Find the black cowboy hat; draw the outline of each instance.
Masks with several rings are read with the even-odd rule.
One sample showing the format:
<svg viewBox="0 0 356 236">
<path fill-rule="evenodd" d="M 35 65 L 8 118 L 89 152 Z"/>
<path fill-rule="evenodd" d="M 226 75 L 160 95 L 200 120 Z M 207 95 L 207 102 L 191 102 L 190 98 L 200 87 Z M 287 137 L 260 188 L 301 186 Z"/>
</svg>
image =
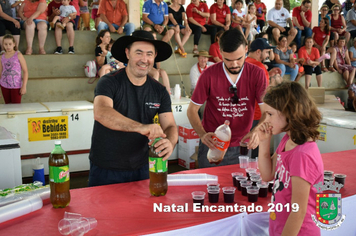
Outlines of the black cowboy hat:
<svg viewBox="0 0 356 236">
<path fill-rule="evenodd" d="M 156 59 L 155 57 L 155 62 L 160 62 L 165 60 L 169 58 L 172 54 L 172 50 L 171 46 L 167 43 L 159 40 L 155 40 L 151 32 L 146 31 L 142 30 L 137 30 L 132 33 L 132 36 L 124 36 L 117 39 L 113 45 L 111 50 L 112 56 L 116 59 L 121 62 L 125 63 L 129 62 L 126 56 L 125 49 L 131 44 L 138 41 L 142 41 L 152 43 L 155 47 L 157 54 Z"/>
</svg>

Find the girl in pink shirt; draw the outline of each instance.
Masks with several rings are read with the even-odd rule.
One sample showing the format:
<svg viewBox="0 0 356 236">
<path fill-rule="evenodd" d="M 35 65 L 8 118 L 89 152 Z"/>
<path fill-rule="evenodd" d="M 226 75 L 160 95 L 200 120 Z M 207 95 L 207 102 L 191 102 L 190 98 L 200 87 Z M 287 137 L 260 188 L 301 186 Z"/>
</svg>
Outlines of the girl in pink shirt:
<svg viewBox="0 0 356 236">
<path fill-rule="evenodd" d="M 312 219 L 312 214 L 316 215 L 316 197 L 317 189 L 313 186 L 323 181 L 323 163 L 319 149 L 315 141 L 319 137 L 318 126 L 321 119 L 321 115 L 314 102 L 306 90 L 297 82 L 284 82 L 279 85 L 273 87 L 268 90 L 263 100 L 265 108 L 266 117 L 265 121 L 256 128 L 258 133 L 259 141 L 259 153 L 258 164 L 262 178 L 265 182 L 274 179 L 272 198 L 273 206 L 283 206 L 282 209 L 276 208 L 270 213 L 269 228 L 269 233 L 271 236 L 278 235 L 307 235 L 320 236 L 320 230 Z M 286 133 L 273 156 L 270 155 L 270 143 L 272 136 L 286 131 Z"/>
<path fill-rule="evenodd" d="M 21 96 L 26 93 L 26 87 L 28 79 L 28 74 L 27 65 L 23 55 L 18 51 L 16 46 L 14 36 L 8 34 L 3 37 L 2 45 L 5 52 L 1 57 L 0 72 L 1 75 L 0 80 L 0 84 L 5 104 L 12 103 L 21 103 Z M 23 71 L 23 76 L 21 75 Z"/>
</svg>

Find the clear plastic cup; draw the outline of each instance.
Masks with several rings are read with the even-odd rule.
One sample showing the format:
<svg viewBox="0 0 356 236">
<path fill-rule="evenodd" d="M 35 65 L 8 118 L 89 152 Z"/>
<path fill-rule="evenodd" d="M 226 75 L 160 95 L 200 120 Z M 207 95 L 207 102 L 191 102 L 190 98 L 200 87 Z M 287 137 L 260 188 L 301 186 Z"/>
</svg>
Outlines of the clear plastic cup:
<svg viewBox="0 0 356 236">
<path fill-rule="evenodd" d="M 226 203 L 232 203 L 234 202 L 234 198 L 236 189 L 235 187 L 223 187 L 224 201 Z"/>
<path fill-rule="evenodd" d="M 249 161 L 249 168 L 259 169 L 258 168 L 258 158 L 257 157 L 255 158 L 250 158 Z"/>
<path fill-rule="evenodd" d="M 236 186 L 236 178 L 234 177 L 239 176 L 243 176 L 243 173 L 241 172 L 235 172 L 231 173 L 231 174 L 233 182 L 233 185 Z"/>
<path fill-rule="evenodd" d="M 252 176 L 250 178 L 251 182 L 252 180 L 252 185 L 255 186 L 257 186 L 257 182 L 258 183 L 263 180 L 262 179 L 260 176 L 256 175 Z"/>
<path fill-rule="evenodd" d="M 78 220 L 82 217 L 81 214 L 78 213 L 66 212 L 64 214 L 64 219 L 76 219 Z"/>
<path fill-rule="evenodd" d="M 216 183 L 208 183 L 207 186 L 208 191 L 209 189 L 213 190 L 217 190 L 221 188 L 219 188 L 220 184 Z"/>
<path fill-rule="evenodd" d="M 240 142 L 240 155 L 245 156 L 248 154 L 247 142 Z"/>
<path fill-rule="evenodd" d="M 246 187 L 246 189 L 249 203 L 250 202 L 257 202 L 258 200 L 259 191 L 259 187 L 255 186 L 250 186 Z"/>
<path fill-rule="evenodd" d="M 193 204 L 195 204 L 199 206 L 205 205 L 204 204 L 205 192 L 201 191 L 194 191 L 193 193 L 192 191 Z"/>
<path fill-rule="evenodd" d="M 243 196 L 247 196 L 247 187 L 252 186 L 252 182 L 250 181 L 241 181 L 240 184 L 241 188 L 241 192 Z"/>
<path fill-rule="evenodd" d="M 234 187 L 237 187 L 237 190 L 241 191 L 240 182 L 242 181 L 246 181 L 249 179 L 247 177 L 243 176 L 239 176 L 235 177 L 236 182 L 236 186 Z"/>
<path fill-rule="evenodd" d="M 336 174 L 334 175 L 335 181 L 336 182 L 337 182 L 344 185 L 345 187 L 345 183 L 346 175 L 344 174 Z"/>
<path fill-rule="evenodd" d="M 327 177 L 328 178 L 332 178 L 334 173 L 333 171 L 328 170 L 324 170 L 324 178 Z"/>
<path fill-rule="evenodd" d="M 220 188 L 216 189 L 210 189 L 206 190 L 208 191 L 208 198 L 210 203 L 216 203 L 220 200 L 219 199 Z"/>
<path fill-rule="evenodd" d="M 256 173 L 257 169 L 255 168 L 248 168 L 244 169 L 246 170 L 246 175 L 248 178 L 249 179 L 250 179 L 250 175 Z"/>
<path fill-rule="evenodd" d="M 60 220 L 58 224 L 58 228 L 59 232 L 63 235 L 67 235 L 71 234 L 72 236 L 76 236 L 83 235 L 97 226 L 97 220 L 94 218 L 88 218 L 82 217 L 79 219 L 64 219 Z"/>
<path fill-rule="evenodd" d="M 249 156 L 239 156 L 239 158 L 240 168 L 244 168 L 244 169 L 248 168 L 248 162 L 249 164 L 248 160 L 249 162 Z"/>
<path fill-rule="evenodd" d="M 270 185 L 266 182 L 261 181 L 260 183 L 257 183 L 257 187 L 259 187 L 259 197 L 267 197 L 268 191 L 268 185 Z"/>
</svg>

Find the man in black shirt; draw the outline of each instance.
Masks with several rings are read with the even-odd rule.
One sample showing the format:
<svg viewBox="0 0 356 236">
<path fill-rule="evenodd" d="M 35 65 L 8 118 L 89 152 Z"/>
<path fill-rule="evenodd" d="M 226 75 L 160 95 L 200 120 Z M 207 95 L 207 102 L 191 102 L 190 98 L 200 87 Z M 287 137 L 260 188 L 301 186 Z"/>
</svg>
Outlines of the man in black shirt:
<svg viewBox="0 0 356 236">
<path fill-rule="evenodd" d="M 107 74 L 100 79 L 95 90 L 94 107 L 94 117 L 95 121 L 93 131 L 91 148 L 89 157 L 90 165 L 89 186 L 136 181 L 149 178 L 148 155 L 148 148 L 155 138 L 163 138 L 155 144 L 156 151 L 160 152 L 159 156 L 164 156 L 163 161 L 169 158 L 178 140 L 178 134 L 171 107 L 170 97 L 165 87 L 147 75 L 155 61 L 159 62 L 165 60 L 171 56 L 172 50 L 168 44 L 162 41 L 156 41 L 150 32 L 141 31 L 135 31 L 131 36 L 123 36 L 116 41 L 111 50 L 113 57 L 122 62 L 127 63 L 127 67 L 118 71 Z M 158 114 L 160 125 L 152 123 L 156 114 Z"/>
</svg>

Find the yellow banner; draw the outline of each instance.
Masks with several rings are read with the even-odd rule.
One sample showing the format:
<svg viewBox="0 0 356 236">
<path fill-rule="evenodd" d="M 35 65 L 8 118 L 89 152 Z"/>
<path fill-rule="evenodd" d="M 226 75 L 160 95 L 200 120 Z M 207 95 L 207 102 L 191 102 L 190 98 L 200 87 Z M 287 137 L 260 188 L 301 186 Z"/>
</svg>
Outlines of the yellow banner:
<svg viewBox="0 0 356 236">
<path fill-rule="evenodd" d="M 28 118 L 28 132 L 29 140 L 30 142 L 35 141 L 53 140 L 62 139 L 68 139 L 68 116 L 59 116 L 55 117 L 50 117 L 32 118 Z"/>
<path fill-rule="evenodd" d="M 319 137 L 318 139 L 322 141 L 325 141 L 326 143 L 327 139 L 327 126 L 325 125 L 319 125 L 318 130 L 320 134 L 319 133 Z"/>
</svg>

